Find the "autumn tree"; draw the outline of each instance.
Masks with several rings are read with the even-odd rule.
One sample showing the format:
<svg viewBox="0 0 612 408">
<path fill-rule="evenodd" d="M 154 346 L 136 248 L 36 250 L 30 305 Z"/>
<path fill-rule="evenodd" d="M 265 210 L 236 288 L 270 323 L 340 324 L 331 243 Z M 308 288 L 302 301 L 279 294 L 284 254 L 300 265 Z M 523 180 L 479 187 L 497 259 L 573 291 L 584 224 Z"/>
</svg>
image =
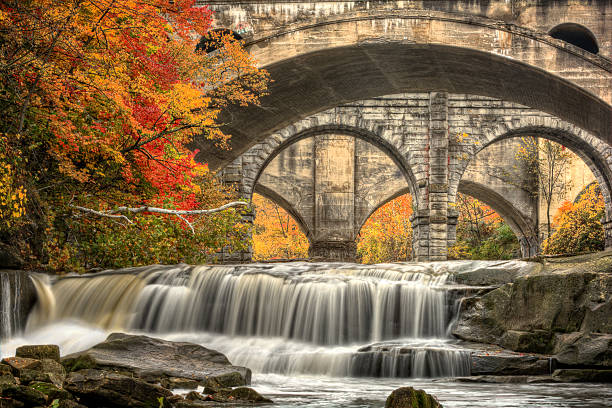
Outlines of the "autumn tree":
<svg viewBox="0 0 612 408">
<path fill-rule="evenodd" d="M 449 249 L 449 258 L 454 259 L 511 259 L 519 249 L 519 244 L 516 237 L 509 227 L 497 213 L 486 204 L 470 196 L 463 194 L 457 194 L 457 209 L 459 213 L 457 228 L 457 243 Z"/>
<path fill-rule="evenodd" d="M 549 140 L 532 137 L 523 137 L 515 156 L 518 163 L 512 171 L 504 172 L 502 179 L 542 199 L 546 207 L 546 214 L 547 238 L 552 234 L 551 206 L 555 199 L 564 195 L 567 189 L 571 187 L 571 181 L 565 178 L 574 156 L 570 151 L 563 146 Z"/>
<path fill-rule="evenodd" d="M 188 145 L 194 137 L 205 137 L 224 147 L 229 136 L 220 131 L 219 114 L 227 105 L 256 103 L 266 88 L 267 73 L 258 70 L 250 56 L 232 36 L 210 31 L 211 13 L 206 7 L 195 7 L 195 0 L 101 0 L 94 2 L 82 0 L 8 0 L 0 3 L 0 108 L 3 118 L 1 124 L 0 177 L 3 183 L 0 193 L 0 238 L 3 243 L 15 246 L 34 263 L 55 264 L 62 269 L 60 258 L 73 259 L 78 266 L 94 252 L 105 253 L 105 259 L 113 260 L 119 249 L 104 251 L 111 246 L 137 236 L 141 249 L 115 263 L 102 261 L 99 266 L 181 260 L 193 244 L 193 253 L 212 252 L 229 243 L 239 216 L 234 211 L 202 219 L 201 209 L 222 204 L 231 198 L 215 183 L 205 164 L 197 163 Z M 202 37 L 217 43 L 214 52 L 195 52 L 197 43 Z M 164 248 L 175 243 L 163 242 L 164 230 L 186 241 L 174 249 Z M 102 237 L 110 244 L 91 242 L 92 237 Z M 149 228 L 158 228 L 158 234 L 147 233 Z"/>
<path fill-rule="evenodd" d="M 602 221 L 605 210 L 604 200 L 598 185 L 594 183 L 588 186 L 574 203 L 565 201 L 558 210 L 553 220 L 555 231 L 543 244 L 544 252 L 550 254 L 567 254 L 603 250 L 605 245 L 605 236 Z"/>
<path fill-rule="evenodd" d="M 412 196 L 407 194 L 394 199 L 382 206 L 373 213 L 362 227 L 357 240 L 357 253 L 361 263 L 375 263 L 412 260 L 412 240 L 413 232 L 410 217 L 412 213 Z"/>
<path fill-rule="evenodd" d="M 300 229 L 296 221 L 285 210 L 275 203 L 258 194 L 254 194 L 252 200 L 256 216 L 254 221 L 253 238 L 253 259 L 257 261 L 261 260 L 307 258 L 308 254 L 309 243 L 307 237 Z"/>
</svg>

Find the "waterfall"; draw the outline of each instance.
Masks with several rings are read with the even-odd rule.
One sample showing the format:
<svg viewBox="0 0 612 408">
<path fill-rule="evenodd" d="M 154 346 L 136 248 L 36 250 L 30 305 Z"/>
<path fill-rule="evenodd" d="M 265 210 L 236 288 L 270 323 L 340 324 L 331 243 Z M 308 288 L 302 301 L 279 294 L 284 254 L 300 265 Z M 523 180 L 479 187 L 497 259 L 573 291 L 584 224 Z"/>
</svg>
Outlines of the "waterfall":
<svg viewBox="0 0 612 408">
<path fill-rule="evenodd" d="M 19 293 L 17 283 L 14 287 L 11 284 L 10 275 L 6 272 L 0 272 L 0 339 L 7 338 L 11 336 L 15 331 L 16 323 L 19 319 L 19 311 L 15 306 L 17 303 L 17 297 Z"/>
<path fill-rule="evenodd" d="M 387 264 L 371 266 L 334 263 L 292 263 L 288 264 L 258 264 L 231 266 L 155 266 L 104 272 L 93 275 L 65 277 L 53 283 L 38 281 L 39 301 L 28 318 L 28 331 L 36 330 L 51 322 L 80 321 L 110 331 L 136 331 L 203 344 L 227 354 L 233 364 L 241 364 L 263 373 L 390 377 L 437 377 L 469 374 L 469 352 L 448 346 L 447 330 L 454 313 L 458 291 L 448 291 L 452 284 L 446 269 L 434 264 Z"/>
</svg>

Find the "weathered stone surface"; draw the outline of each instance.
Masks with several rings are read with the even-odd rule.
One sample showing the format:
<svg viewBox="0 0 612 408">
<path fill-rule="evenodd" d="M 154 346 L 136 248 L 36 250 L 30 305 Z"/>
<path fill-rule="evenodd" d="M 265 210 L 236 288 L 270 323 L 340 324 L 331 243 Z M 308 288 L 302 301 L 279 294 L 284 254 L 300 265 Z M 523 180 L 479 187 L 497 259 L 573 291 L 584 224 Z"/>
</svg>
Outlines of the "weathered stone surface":
<svg viewBox="0 0 612 408">
<path fill-rule="evenodd" d="M 471 371 L 472 375 L 497 375 L 501 376 L 520 375 L 546 375 L 551 373 L 552 363 L 550 359 L 537 356 L 509 354 L 501 352 L 499 353 L 477 352 L 472 354 L 472 364 Z"/>
<path fill-rule="evenodd" d="M 608 383 L 612 383 L 612 370 L 577 369 L 558 369 L 553 373 L 552 377 L 555 381 L 562 382 L 587 382 L 591 383 L 595 382 Z"/>
<path fill-rule="evenodd" d="M 609 341 L 607 337 L 588 333 L 595 332 L 606 332 L 612 323 L 612 316 L 601 313 L 600 305 L 606 305 L 611 299 L 612 275 L 599 272 L 599 260 L 565 268 L 555 267 L 547 267 L 537 275 L 523 276 L 480 297 L 467 299 L 462 305 L 459 318 L 453 330 L 453 334 L 462 339 L 485 343 L 496 344 L 516 351 L 548 353 L 562 353 L 559 362 L 571 361 L 576 365 L 580 353 L 594 364 L 609 365 Z M 573 332 L 582 332 L 570 336 Z"/>
<path fill-rule="evenodd" d="M 242 403 L 246 402 L 251 403 L 272 403 L 272 400 L 264 397 L 252 388 L 246 387 L 240 387 L 232 389 L 222 389 L 211 395 L 211 400 L 218 402 L 237 402 Z"/>
<path fill-rule="evenodd" d="M 477 376 L 455 378 L 454 381 L 460 382 L 477 383 L 500 383 L 504 384 L 513 383 L 527 384 L 548 383 L 552 383 L 556 381 L 549 375 L 530 376 L 520 375 L 501 376 L 499 375 L 479 375 Z"/>
<path fill-rule="evenodd" d="M 192 343 L 171 342 L 144 336 L 137 336 L 118 333 L 110 334 L 105 341 L 85 351 L 69 355 L 62 358 L 62 363 L 69 371 L 73 371 L 86 368 L 107 369 L 125 373 L 131 373 L 143 379 L 157 382 L 164 377 L 174 377 L 189 378 L 202 382 L 212 377 L 225 386 L 237 386 L 249 384 L 251 375 L 250 369 L 244 367 L 232 366 L 223 354 Z"/>
<path fill-rule="evenodd" d="M 54 360 L 59 363 L 60 359 L 60 353 L 58 345 L 24 345 L 26 346 L 17 347 L 15 357 L 29 358 L 41 360 L 45 359 Z"/>
<path fill-rule="evenodd" d="M 0 385 L 0 396 L 22 402 L 26 407 L 36 407 L 45 405 L 46 399 L 45 395 L 41 392 L 32 388 L 22 385 L 7 384 L 3 385 Z"/>
<path fill-rule="evenodd" d="M 470 264 L 470 268 L 465 271 L 458 271 L 454 276 L 456 283 L 475 286 L 497 286 L 512 282 L 516 277 L 537 273 L 541 270 L 542 266 L 541 264 L 534 262 L 508 261 L 502 261 L 497 264 L 483 263 L 479 268 L 477 262 Z"/>
<path fill-rule="evenodd" d="M 73 399 L 72 395 L 67 391 L 59 387 L 47 382 L 32 382 L 27 386 L 41 392 L 46 396 L 48 401 L 52 401 L 56 399 L 65 399 L 69 400 Z"/>
<path fill-rule="evenodd" d="M 424 391 L 415 389 L 411 387 L 403 387 L 395 390 L 390 394 L 386 401 L 385 408 L 442 408 L 442 407 L 435 398 Z"/>
<path fill-rule="evenodd" d="M 561 364 L 574 365 L 583 365 L 612 367 L 612 334 L 585 334 L 581 332 L 576 332 L 567 334 L 561 334 L 556 337 L 555 352 L 555 357 Z"/>
<path fill-rule="evenodd" d="M 173 395 L 170 391 L 159 386 L 151 384 L 143 380 L 115 373 L 91 369 L 86 369 L 69 373 L 65 383 L 65 389 L 79 398 L 81 402 L 87 406 L 94 407 L 100 406 L 109 407 L 127 407 L 160 408 L 160 406 L 169 406 L 165 399 Z"/>
<path fill-rule="evenodd" d="M 161 386 L 168 389 L 195 389 L 199 386 L 199 381 L 192 379 L 186 378 L 182 378 L 170 377 L 168 378 L 162 378 L 160 382 Z"/>
<path fill-rule="evenodd" d="M 11 369 L 12 373 L 16 376 L 20 376 L 23 370 L 33 370 L 38 371 L 42 366 L 41 361 L 36 359 L 15 357 L 8 357 L 4 359 L 3 358 L 2 363 L 8 365 Z"/>
</svg>

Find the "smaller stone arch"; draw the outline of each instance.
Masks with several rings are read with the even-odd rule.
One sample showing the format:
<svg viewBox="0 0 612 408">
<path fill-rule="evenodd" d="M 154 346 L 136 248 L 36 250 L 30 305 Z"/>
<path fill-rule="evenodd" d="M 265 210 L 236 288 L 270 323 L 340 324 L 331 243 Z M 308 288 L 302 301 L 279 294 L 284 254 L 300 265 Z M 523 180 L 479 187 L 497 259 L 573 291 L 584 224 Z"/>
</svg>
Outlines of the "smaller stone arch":
<svg viewBox="0 0 612 408">
<path fill-rule="evenodd" d="M 377 211 L 386 204 L 399 197 L 406 194 L 411 194 L 411 190 L 407 187 L 396 191 L 390 194 L 381 200 L 376 206 L 372 207 L 372 210 L 364 217 L 359 222 L 356 226 L 356 230 L 357 234 L 359 233 L 369 218 Z"/>
<path fill-rule="evenodd" d="M 482 133 L 472 146 L 471 158 L 486 147 L 497 141 L 510 138 L 530 136 L 547 139 L 561 144 L 567 147 L 583 160 L 592 172 L 600 186 L 606 207 L 604 225 L 606 236 L 606 248 L 612 247 L 612 171 L 610 167 L 612 163 L 612 147 L 586 131 L 577 126 L 551 116 L 542 114 L 543 115 L 513 117 L 490 128 L 482 129 Z M 459 176 L 451 183 L 449 193 L 454 203 L 459 186 L 459 181 L 471 159 L 460 165 Z"/>
<path fill-rule="evenodd" d="M 593 54 L 599 54 L 599 46 L 595 35 L 587 28 L 579 24 L 569 22 L 560 24 L 554 27 L 549 31 L 549 35 L 554 38 L 567 42 Z"/>
<path fill-rule="evenodd" d="M 414 205 L 418 207 L 419 193 L 417 182 L 400 141 L 387 135 L 384 128 L 365 121 L 361 123 L 346 123 L 343 116 L 334 116 L 334 121 L 320 122 L 316 116 L 298 122 L 274 134 L 264 141 L 250 149 L 242 156 L 244 176 L 243 180 L 242 193 L 245 198 L 250 198 L 255 190 L 255 186 L 259 178 L 267 166 L 278 154 L 289 146 L 301 140 L 318 135 L 329 133 L 341 134 L 354 137 L 370 143 L 377 147 L 389 156 L 401 171 L 406 179 L 409 191 L 413 196 Z"/>
<path fill-rule="evenodd" d="M 523 214 L 508 200 L 493 190 L 481 184 L 466 180 L 462 180 L 459 185 L 459 192 L 473 197 L 489 206 L 500 215 L 503 220 L 508 224 L 518 239 L 521 246 L 521 252 L 523 257 L 529 257 L 537 255 L 539 249 L 536 226 L 533 221 Z"/>
<path fill-rule="evenodd" d="M 255 193 L 259 194 L 275 203 L 285 210 L 296 222 L 301 230 L 306 236 L 310 242 L 311 238 L 311 233 L 305 221 L 297 210 L 286 200 L 282 196 L 266 186 L 260 185 L 255 186 Z"/>
</svg>

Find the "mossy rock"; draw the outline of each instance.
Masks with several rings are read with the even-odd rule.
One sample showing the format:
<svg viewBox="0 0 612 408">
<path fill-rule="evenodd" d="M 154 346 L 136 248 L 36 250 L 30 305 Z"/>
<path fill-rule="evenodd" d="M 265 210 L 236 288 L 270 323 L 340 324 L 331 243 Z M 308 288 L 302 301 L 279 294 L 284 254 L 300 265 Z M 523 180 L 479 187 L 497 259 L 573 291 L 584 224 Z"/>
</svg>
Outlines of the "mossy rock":
<svg viewBox="0 0 612 408">
<path fill-rule="evenodd" d="M 422 390 L 418 390 L 411 387 L 403 387 L 393 391 L 386 400 L 385 408 L 443 408 L 436 399 Z"/>
<path fill-rule="evenodd" d="M 40 360 L 47 359 L 53 360 L 59 363 L 60 359 L 60 351 L 58 345 L 27 345 L 16 348 L 16 357 L 29 358 L 36 359 Z"/>
<path fill-rule="evenodd" d="M 22 385 L 18 385 L 11 384 L 7 385 L 0 385 L 0 396 L 6 398 L 10 398 L 23 403 L 27 407 L 31 407 L 44 406 L 46 403 L 46 399 L 45 395 L 41 392 L 32 388 Z"/>
<path fill-rule="evenodd" d="M 80 355 L 76 355 L 76 358 L 65 358 L 62 360 L 62 364 L 68 373 L 85 369 L 93 369 L 97 368 L 97 363 L 92 357 L 87 354 L 82 354 Z"/>
<path fill-rule="evenodd" d="M 49 401 L 65 399 L 70 400 L 74 399 L 71 393 L 50 383 L 42 382 L 33 382 L 29 384 L 29 387 L 41 392 L 46 395 Z"/>
</svg>

